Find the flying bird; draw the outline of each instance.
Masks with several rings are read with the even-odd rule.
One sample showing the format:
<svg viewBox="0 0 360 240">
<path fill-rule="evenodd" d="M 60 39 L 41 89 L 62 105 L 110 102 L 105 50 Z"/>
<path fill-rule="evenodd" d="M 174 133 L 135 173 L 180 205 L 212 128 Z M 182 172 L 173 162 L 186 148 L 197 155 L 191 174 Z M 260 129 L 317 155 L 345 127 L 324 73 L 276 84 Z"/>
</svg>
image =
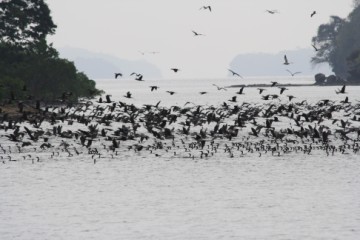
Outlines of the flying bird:
<svg viewBox="0 0 360 240">
<path fill-rule="evenodd" d="M 288 89 L 284 87 L 280 87 L 280 94 L 282 94 L 285 90 L 289 90 Z"/>
<path fill-rule="evenodd" d="M 230 69 L 228 69 L 232 74 L 232 76 L 238 76 L 242 78 L 244 78 L 239 74 Z"/>
<path fill-rule="evenodd" d="M 223 87 L 219 87 L 218 85 L 214 84 L 212 85 L 215 86 L 216 86 L 218 90 L 223 90 L 227 91 L 227 89 Z"/>
<path fill-rule="evenodd" d="M 285 54 L 284 57 L 284 63 L 282 64 L 287 65 L 291 64 L 290 63 L 288 60 L 287 56 Z"/>
<path fill-rule="evenodd" d="M 177 68 L 172 68 L 170 69 L 176 73 L 180 70 Z"/>
<path fill-rule="evenodd" d="M 122 73 L 115 73 L 115 78 L 116 80 L 119 76 L 122 77 L 123 76 Z"/>
<path fill-rule="evenodd" d="M 319 50 L 314 43 L 313 45 L 312 43 L 312 46 L 316 52 L 317 51 Z"/>
<path fill-rule="evenodd" d="M 277 11 L 279 10 L 266 10 L 266 12 L 268 12 L 270 14 L 280 13 Z"/>
<path fill-rule="evenodd" d="M 145 81 L 143 80 L 143 76 L 144 75 L 140 74 L 136 76 L 138 77 L 135 78 L 135 80 L 140 81 Z"/>
<path fill-rule="evenodd" d="M 195 37 L 198 36 L 206 36 L 204 34 L 198 33 L 194 31 L 191 32 L 193 32 Z"/>
<path fill-rule="evenodd" d="M 127 98 L 131 98 L 131 94 L 132 95 L 130 91 L 128 91 L 125 96 Z"/>
<path fill-rule="evenodd" d="M 206 10 L 207 9 L 211 12 L 212 11 L 211 6 L 203 6 L 198 10 L 202 10 L 202 9 Z"/>
<path fill-rule="evenodd" d="M 151 91 L 157 90 L 159 87 L 157 86 L 151 86 L 150 85 Z"/>
<path fill-rule="evenodd" d="M 171 95 L 175 94 L 175 92 L 173 91 L 165 91 L 167 92 Z"/>
<path fill-rule="evenodd" d="M 278 82 L 271 81 L 273 82 L 270 83 L 272 83 L 271 87 L 274 87 Z"/>
<path fill-rule="evenodd" d="M 312 17 L 318 12 L 315 11 L 313 11 L 310 16 Z"/>
<path fill-rule="evenodd" d="M 287 69 L 285 70 L 291 74 L 291 76 L 297 75 L 295 74 L 300 74 L 302 72 L 295 72 L 293 73 L 289 70 Z"/>
<path fill-rule="evenodd" d="M 263 94 L 261 93 L 267 89 L 262 88 L 258 88 L 259 92 L 259 94 Z"/>
</svg>

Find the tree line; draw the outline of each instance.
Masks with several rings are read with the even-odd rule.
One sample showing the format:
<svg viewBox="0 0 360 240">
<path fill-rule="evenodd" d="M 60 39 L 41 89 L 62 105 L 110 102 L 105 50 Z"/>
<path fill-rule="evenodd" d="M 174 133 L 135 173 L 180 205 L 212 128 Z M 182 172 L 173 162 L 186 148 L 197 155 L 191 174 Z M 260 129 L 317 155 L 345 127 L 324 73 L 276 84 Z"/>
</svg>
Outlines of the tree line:
<svg viewBox="0 0 360 240">
<path fill-rule="evenodd" d="M 0 3 L 0 99 L 20 100 L 23 99 L 54 100 L 64 98 L 75 100 L 79 97 L 89 97 L 102 93 L 95 87 L 95 81 L 91 80 L 83 73 L 78 71 L 73 62 L 60 58 L 58 52 L 52 45 L 47 42 L 46 37 L 55 33 L 56 27 L 50 15 L 50 10 L 44 0 L 2 0 Z"/>
</svg>

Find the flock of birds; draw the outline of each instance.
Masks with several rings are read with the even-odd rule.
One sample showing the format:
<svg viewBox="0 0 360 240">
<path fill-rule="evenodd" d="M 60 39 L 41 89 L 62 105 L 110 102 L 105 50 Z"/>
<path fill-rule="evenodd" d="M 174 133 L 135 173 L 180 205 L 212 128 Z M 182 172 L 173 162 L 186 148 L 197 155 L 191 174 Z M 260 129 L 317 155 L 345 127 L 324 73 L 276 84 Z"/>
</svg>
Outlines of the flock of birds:
<svg viewBox="0 0 360 240">
<path fill-rule="evenodd" d="M 270 157 L 317 154 L 330 156 L 340 154 L 359 154 L 360 130 L 360 101 L 351 102 L 347 96 L 340 102 L 325 99 L 310 105 L 306 100 L 295 103 L 289 95 L 289 101 L 283 101 L 279 98 L 287 88 L 279 87 L 279 94 L 263 94 L 270 89 L 276 89 L 278 83 L 274 82 L 267 88 L 259 88 L 259 102 L 255 103 L 238 102 L 237 96 L 245 93 L 246 87 L 239 88 L 237 95 L 216 105 L 199 105 L 190 102 L 169 107 L 162 106 L 160 100 L 156 105 L 149 104 L 137 105 L 123 101 L 113 101 L 110 95 L 101 96 L 97 101 L 82 99 L 78 104 L 74 105 L 66 100 L 56 105 L 49 105 L 42 102 L 22 102 L 16 110 L 16 114 L 0 110 L 0 160 L 3 164 L 16 161 L 22 161 L 31 163 L 44 162 L 54 159 L 71 159 L 77 155 L 81 159 L 87 159 L 95 164 L 102 160 L 120 159 L 138 157 L 163 158 L 167 160 L 180 158 L 194 160 L 215 158 Z M 336 90 L 334 94 L 347 94 L 345 85 L 341 88 Z M 231 88 L 227 89 L 213 84 L 218 90 L 231 92 Z M 132 94 L 129 90 L 124 98 L 131 98 Z"/>
<path fill-rule="evenodd" d="M 337 154 L 358 154 L 360 137 L 360 102 L 350 102 L 348 97 L 338 102 L 326 98 L 312 105 L 306 101 L 294 102 L 295 96 L 287 95 L 288 101 L 281 101 L 280 97 L 288 88 L 278 86 L 279 94 L 264 94 L 270 88 L 275 89 L 279 83 L 271 81 L 271 85 L 267 88 L 258 88 L 260 98 L 257 103 L 239 103 L 237 96 L 245 94 L 246 86 L 241 87 L 231 98 L 216 105 L 204 105 L 188 102 L 183 105 L 162 106 L 160 101 L 154 105 L 149 104 L 137 105 L 125 101 L 113 101 L 110 95 L 101 96 L 98 100 L 81 99 L 76 105 L 67 100 L 69 93 L 63 93 L 60 102 L 51 105 L 44 102 L 20 101 L 15 112 L 6 111 L 6 105 L 0 106 L 0 161 L 4 164 L 9 162 L 22 161 L 34 163 L 63 158 L 70 159 L 76 156 L 85 156 L 80 159 L 90 159 L 94 164 L 105 159 L 119 159 L 138 156 L 171 159 L 185 158 L 194 160 L 227 157 L 232 158 L 272 156 L 276 157 L 295 154 L 309 155 L 314 154 L 325 154 L 329 156 Z M 130 74 L 137 81 L 144 81 L 144 76 L 140 73 L 134 72 Z M 240 74 L 231 69 L 227 69 L 232 76 L 243 78 Z M 346 85 L 336 91 L 336 94 L 346 94 Z M 213 84 L 219 91 L 226 91 L 230 93 L 230 89 Z M 123 97 L 130 100 L 134 95 L 128 90 Z M 287 66 L 291 63 L 285 54 L 283 64 Z M 151 92 L 158 90 L 159 86 L 149 86 Z M 212 11 L 211 6 L 204 6 L 199 9 Z M 170 70 L 177 74 L 181 69 L 173 67 Z M 265 10 L 270 14 L 277 14 L 277 10 Z M 123 73 L 117 72 L 115 78 L 123 77 Z M 204 36 L 203 34 L 193 31 L 194 36 Z M 293 76 L 300 73 L 287 70 Z M 175 95 L 175 91 L 167 91 L 171 95 Z M 206 90 L 198 93 L 207 94 Z M 310 16 L 316 15 L 316 10 Z"/>
</svg>

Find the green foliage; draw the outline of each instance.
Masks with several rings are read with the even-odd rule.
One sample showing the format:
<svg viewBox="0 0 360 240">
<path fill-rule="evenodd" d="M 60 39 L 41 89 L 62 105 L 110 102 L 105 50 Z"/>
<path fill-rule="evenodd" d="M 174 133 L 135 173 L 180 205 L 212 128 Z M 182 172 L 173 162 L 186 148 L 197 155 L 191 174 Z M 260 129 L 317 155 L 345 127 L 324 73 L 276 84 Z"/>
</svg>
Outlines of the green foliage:
<svg viewBox="0 0 360 240">
<path fill-rule="evenodd" d="M 45 39 L 48 34 L 55 34 L 56 25 L 54 24 L 50 15 L 50 10 L 47 5 L 43 0 L 2 0 L 0 3 L 0 40 L 14 45 L 18 45 L 22 47 L 27 47 L 33 43 L 38 42 Z"/>
<path fill-rule="evenodd" d="M 342 19 L 336 16 L 332 16 L 329 23 L 321 25 L 318 29 L 318 33 L 312 40 L 313 44 L 319 49 L 311 61 L 315 64 L 324 62 L 328 62 L 336 75 L 345 78 L 350 76 L 349 68 L 347 58 L 354 52 L 360 49 L 360 6 L 357 6 L 350 14 L 347 19 Z"/>
<path fill-rule="evenodd" d="M 50 11 L 43 0 L 11 0 L 11 1 L 0 1 L 0 98 L 9 98 L 14 94 L 17 99 L 32 98 L 50 100 L 63 98 L 64 94 L 69 98 L 74 100 L 81 96 L 85 96 L 89 97 L 101 93 L 95 86 L 95 82 L 91 80 L 83 73 L 78 72 L 73 62 L 59 58 L 59 54 L 52 46 L 46 42 L 46 34 L 54 34 L 56 26 L 52 21 L 50 15 Z M 23 86 L 26 86 L 26 91 L 23 91 Z"/>
</svg>

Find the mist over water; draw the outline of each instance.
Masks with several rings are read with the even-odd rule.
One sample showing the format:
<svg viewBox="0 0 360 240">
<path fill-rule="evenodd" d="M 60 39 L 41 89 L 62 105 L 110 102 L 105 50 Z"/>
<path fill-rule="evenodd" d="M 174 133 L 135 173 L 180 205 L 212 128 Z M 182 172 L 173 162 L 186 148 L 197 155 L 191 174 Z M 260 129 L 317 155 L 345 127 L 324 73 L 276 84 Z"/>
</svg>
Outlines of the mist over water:
<svg viewBox="0 0 360 240">
<path fill-rule="evenodd" d="M 171 152 L 158 157 L 142 152 L 135 152 L 125 149 L 117 156 L 107 152 L 95 165 L 92 159 L 81 155 L 69 157 L 63 152 L 53 158 L 48 157 L 52 153 L 38 153 L 43 161 L 33 164 L 29 160 L 10 162 L 0 165 L 0 239 L 180 239 L 350 239 L 358 239 L 360 234 L 360 174 L 359 154 L 339 154 L 327 156 L 315 152 L 309 155 L 291 153 L 287 155 L 258 157 L 257 153 L 230 158 L 224 153 L 208 159 L 171 157 Z M 145 104 L 155 104 L 161 100 L 160 106 L 182 105 L 189 101 L 202 105 L 218 105 L 228 101 L 238 89 L 219 90 L 213 85 L 226 86 L 241 84 L 268 83 L 273 80 L 282 83 L 314 83 L 312 78 L 289 78 L 222 79 L 148 80 L 141 82 L 122 79 L 97 81 L 97 86 L 111 96 L 112 100 L 133 103 L 138 106 Z M 277 102 L 288 103 L 287 95 L 295 95 L 293 101 L 314 103 L 322 99 L 343 100 L 345 95 L 335 94 L 336 87 L 290 87 Z M 249 102 L 261 106 L 263 102 L 256 88 L 244 88 L 244 95 L 238 96 L 238 104 Z M 349 86 L 347 90 L 350 101 L 357 103 L 360 87 Z M 279 94 L 279 89 L 275 87 L 266 89 L 266 94 Z M 5 143 L 4 136 L 0 136 L 0 143 L 6 148 L 17 149 Z M 132 100 L 123 97 L 128 90 L 133 94 Z M 156 91 L 149 91 L 152 84 L 161 87 Z M 30 152 L 12 156 L 20 159 Z M 173 96 L 165 91 L 176 91 Z M 199 91 L 208 91 L 203 96 Z"/>
</svg>

